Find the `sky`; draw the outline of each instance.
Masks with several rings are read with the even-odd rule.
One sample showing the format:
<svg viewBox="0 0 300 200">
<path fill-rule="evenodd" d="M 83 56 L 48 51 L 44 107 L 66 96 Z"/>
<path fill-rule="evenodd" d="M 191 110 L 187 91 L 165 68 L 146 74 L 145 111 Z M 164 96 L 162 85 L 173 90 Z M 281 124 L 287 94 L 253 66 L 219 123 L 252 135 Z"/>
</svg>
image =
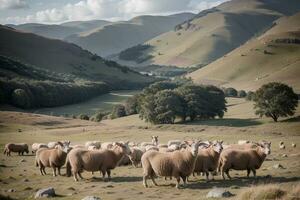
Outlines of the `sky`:
<svg viewBox="0 0 300 200">
<path fill-rule="evenodd" d="M 192 12 L 197 13 L 202 10 L 216 6 L 228 0 L 0 0 L 0 24 L 11 24 L 36 23 L 57 24 L 68 21 L 81 21 L 99 19 L 114 21 L 127 20 L 133 17 L 140 15 L 152 14 L 153 15 L 165 15 L 183 12 Z"/>
</svg>

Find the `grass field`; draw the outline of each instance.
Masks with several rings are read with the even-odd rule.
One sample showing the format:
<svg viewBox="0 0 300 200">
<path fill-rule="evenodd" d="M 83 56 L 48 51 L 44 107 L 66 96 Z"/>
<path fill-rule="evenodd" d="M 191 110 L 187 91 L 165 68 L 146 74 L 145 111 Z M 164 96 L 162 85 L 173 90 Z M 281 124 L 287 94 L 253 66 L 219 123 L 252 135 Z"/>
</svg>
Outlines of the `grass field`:
<svg viewBox="0 0 300 200">
<path fill-rule="evenodd" d="M 245 178 L 246 172 L 232 171 L 233 180 L 222 180 L 218 175 L 215 180 L 207 183 L 203 177 L 191 177 L 187 187 L 179 190 L 175 189 L 175 180 L 167 181 L 160 178 L 157 183 L 162 186 L 156 187 L 149 182 L 151 188 L 145 189 L 142 184 L 142 169 L 129 166 L 118 167 L 112 171 L 112 179 L 109 183 L 101 181 L 99 173 L 82 173 L 86 180 L 74 182 L 72 178 L 64 177 L 51 177 L 51 170 L 47 169 L 48 175 L 41 176 L 38 169 L 34 166 L 34 156 L 30 155 L 21 157 L 16 155 L 9 157 L 0 154 L 0 193 L 19 199 L 33 198 L 37 189 L 48 187 L 54 187 L 58 196 L 54 199 L 80 199 L 88 195 L 98 196 L 102 199 L 143 199 L 147 200 L 160 198 L 165 199 L 206 199 L 206 195 L 212 187 L 224 187 L 234 194 L 238 195 L 242 190 L 253 185 L 271 183 L 278 185 L 285 190 L 300 184 L 300 107 L 292 119 L 283 119 L 277 123 L 265 118 L 258 119 L 253 113 L 252 103 L 241 99 L 228 99 L 228 111 L 223 119 L 218 119 L 206 121 L 198 121 L 184 124 L 164 125 L 151 125 L 139 120 L 137 115 L 122 118 L 114 120 L 106 120 L 99 123 L 73 119 L 26 113 L 0 111 L 0 149 L 8 142 L 26 142 L 30 144 L 34 142 L 45 142 L 69 139 L 75 144 L 83 143 L 88 140 L 114 141 L 127 140 L 139 142 L 144 141 L 149 141 L 151 135 L 158 135 L 161 143 L 165 143 L 170 139 L 182 139 L 197 138 L 205 140 L 213 140 L 222 139 L 226 144 L 236 142 L 240 139 L 244 139 L 257 141 L 263 139 L 272 141 L 272 153 L 257 172 L 258 179 Z M 286 150 L 280 150 L 278 145 L 279 141 L 284 141 L 286 145 Z M 284 169 L 274 169 L 273 164 L 281 164 Z M 296 148 L 291 147 L 291 143 L 298 143 Z M 15 192 L 6 191 L 13 188 Z M 19 162 L 22 158 L 26 162 Z M 236 196 L 228 199 L 237 199 Z M 287 157 L 281 156 L 287 153 Z"/>
</svg>

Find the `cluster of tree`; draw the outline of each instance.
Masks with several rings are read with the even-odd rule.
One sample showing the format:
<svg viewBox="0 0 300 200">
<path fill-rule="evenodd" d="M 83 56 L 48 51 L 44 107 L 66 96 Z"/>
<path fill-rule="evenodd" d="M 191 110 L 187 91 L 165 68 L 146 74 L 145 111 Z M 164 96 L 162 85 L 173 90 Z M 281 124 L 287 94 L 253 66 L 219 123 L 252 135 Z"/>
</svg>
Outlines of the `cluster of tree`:
<svg viewBox="0 0 300 200">
<path fill-rule="evenodd" d="M 117 106 L 113 109 L 112 116 L 119 117 L 138 113 L 141 119 L 154 124 L 173 124 L 177 118 L 185 122 L 188 119 L 192 120 L 199 119 L 211 119 L 217 117 L 222 118 L 226 109 L 226 102 L 224 92 L 220 89 L 214 86 L 200 86 L 192 84 L 189 80 L 183 81 L 175 81 L 171 82 L 167 81 L 159 82 L 155 83 L 144 89 L 142 93 L 134 96 L 128 99 L 125 104 L 121 106 Z"/>
<path fill-rule="evenodd" d="M 244 90 L 237 90 L 234 88 L 230 87 L 228 88 L 222 88 L 223 91 L 226 97 L 234 97 L 243 98 L 247 97 L 247 92 Z"/>
<path fill-rule="evenodd" d="M 150 55 L 144 55 L 144 51 L 145 51 L 151 48 L 151 45 L 147 44 L 139 44 L 137 45 L 124 50 L 119 53 L 119 58 L 123 60 L 132 61 L 134 61 L 138 63 L 141 63 L 152 58 L 154 56 Z"/>
<path fill-rule="evenodd" d="M 284 117 L 291 116 L 295 114 L 296 107 L 298 106 L 298 95 L 294 92 L 292 88 L 285 84 L 280 83 L 276 82 L 272 82 L 264 85 L 255 92 L 253 100 L 254 100 L 254 107 L 256 110 L 256 114 L 262 117 L 263 116 L 270 117 L 276 122 L 277 122 L 279 117 Z"/>
</svg>

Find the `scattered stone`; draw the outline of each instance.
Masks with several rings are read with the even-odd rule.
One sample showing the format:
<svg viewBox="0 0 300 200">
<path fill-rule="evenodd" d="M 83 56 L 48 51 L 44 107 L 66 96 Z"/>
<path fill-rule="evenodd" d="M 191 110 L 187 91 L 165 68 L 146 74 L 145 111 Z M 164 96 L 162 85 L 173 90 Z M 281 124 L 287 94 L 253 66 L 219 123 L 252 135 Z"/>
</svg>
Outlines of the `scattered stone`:
<svg viewBox="0 0 300 200">
<path fill-rule="evenodd" d="M 21 159 L 20 162 L 26 162 L 26 160 L 25 159 Z"/>
<path fill-rule="evenodd" d="M 29 182 L 29 180 L 27 179 L 23 179 L 23 182 Z"/>
<path fill-rule="evenodd" d="M 2 168 L 8 167 L 6 165 L 2 164 L 0 164 L 0 167 L 4 167 Z"/>
<path fill-rule="evenodd" d="M 282 157 L 288 157 L 288 155 L 287 154 L 283 154 Z"/>
<path fill-rule="evenodd" d="M 272 168 L 277 169 L 284 169 L 284 167 L 280 164 L 276 164 L 272 166 L 274 167 Z"/>
<path fill-rule="evenodd" d="M 102 200 L 98 197 L 94 196 L 87 196 L 82 199 L 83 200 Z"/>
<path fill-rule="evenodd" d="M 16 192 L 16 190 L 12 189 L 8 189 L 7 192 Z"/>
<path fill-rule="evenodd" d="M 218 188 L 214 187 L 213 189 L 209 191 L 209 193 L 205 196 L 208 198 L 217 198 L 228 197 L 235 196 L 230 192 L 228 191 L 223 188 Z"/>
<path fill-rule="evenodd" d="M 105 187 L 109 188 L 113 188 L 115 186 L 112 185 L 108 185 Z"/>
<path fill-rule="evenodd" d="M 26 187 L 25 189 L 24 187 L 24 191 L 28 190 L 32 190 L 34 189 L 30 187 Z"/>
<path fill-rule="evenodd" d="M 12 176 L 9 176 L 8 179 L 15 180 L 16 180 L 16 178 Z"/>
<path fill-rule="evenodd" d="M 23 174 L 19 174 L 19 176 L 23 176 Z"/>
<path fill-rule="evenodd" d="M 48 187 L 50 188 L 41 189 L 36 192 L 35 197 L 35 198 L 50 197 L 54 197 L 56 196 L 55 191 L 53 187 Z"/>
<path fill-rule="evenodd" d="M 75 188 L 71 187 L 70 187 L 66 189 L 71 190 L 75 191 Z"/>
</svg>

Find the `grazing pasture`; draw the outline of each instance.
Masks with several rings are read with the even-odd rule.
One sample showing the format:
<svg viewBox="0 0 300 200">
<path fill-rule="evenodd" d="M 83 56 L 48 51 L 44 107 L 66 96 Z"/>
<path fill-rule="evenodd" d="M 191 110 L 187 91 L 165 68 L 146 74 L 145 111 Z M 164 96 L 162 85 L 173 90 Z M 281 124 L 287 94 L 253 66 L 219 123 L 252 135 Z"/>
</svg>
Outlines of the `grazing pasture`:
<svg viewBox="0 0 300 200">
<path fill-rule="evenodd" d="M 189 177 L 189 181 L 186 188 L 180 189 L 175 189 L 176 179 L 165 181 L 163 177 L 156 180 L 159 186 L 155 186 L 148 180 L 149 188 L 144 188 L 142 184 L 142 168 L 136 168 L 130 165 L 118 167 L 112 170 L 111 181 L 103 182 L 98 171 L 93 173 L 87 172 L 81 173 L 85 179 L 75 183 L 73 178 L 64 176 L 66 169 L 62 168 L 62 176 L 53 177 L 51 168 L 46 168 L 47 175 L 41 176 L 38 169 L 34 163 L 34 157 L 31 153 L 31 148 L 29 155 L 19 156 L 14 152 L 10 157 L 0 154 L 0 194 L 7 195 L 13 198 L 28 199 L 34 198 L 35 192 L 40 188 L 54 187 L 58 196 L 53 199 L 80 199 L 89 195 L 99 196 L 103 199 L 143 199 L 147 200 L 160 198 L 165 199 L 206 199 L 206 195 L 214 186 L 223 187 L 236 195 L 227 199 L 236 199 L 247 192 L 247 188 L 258 185 L 272 184 L 278 186 L 283 190 L 287 191 L 291 188 L 300 184 L 300 111 L 299 107 L 293 119 L 281 119 L 277 124 L 266 118 L 259 119 L 253 114 L 252 103 L 241 99 L 228 98 L 228 110 L 223 119 L 218 119 L 203 121 L 196 121 L 183 124 L 161 125 L 150 125 L 140 120 L 137 115 L 111 120 L 107 120 L 97 123 L 83 120 L 26 113 L 0 111 L 0 148 L 4 149 L 5 144 L 11 142 L 19 143 L 24 142 L 30 145 L 35 142 L 46 144 L 51 141 L 70 140 L 72 145 L 77 144 L 84 145 L 86 141 L 98 140 L 102 142 L 119 141 L 151 142 L 151 135 L 159 136 L 159 143 L 166 144 L 169 140 L 176 139 L 185 140 L 189 139 L 216 140 L 223 140 L 225 144 L 237 143 L 239 139 L 253 141 L 266 140 L 272 142 L 271 153 L 257 172 L 257 178 L 246 178 L 247 171 L 230 171 L 233 180 L 224 180 L 218 175 L 207 183 L 204 176 Z M 279 145 L 280 141 L 284 142 L 286 149 L 280 149 Z M 296 143 L 296 148 L 292 147 L 292 143 Z"/>
</svg>

